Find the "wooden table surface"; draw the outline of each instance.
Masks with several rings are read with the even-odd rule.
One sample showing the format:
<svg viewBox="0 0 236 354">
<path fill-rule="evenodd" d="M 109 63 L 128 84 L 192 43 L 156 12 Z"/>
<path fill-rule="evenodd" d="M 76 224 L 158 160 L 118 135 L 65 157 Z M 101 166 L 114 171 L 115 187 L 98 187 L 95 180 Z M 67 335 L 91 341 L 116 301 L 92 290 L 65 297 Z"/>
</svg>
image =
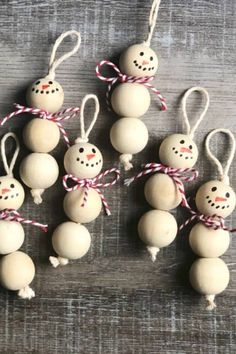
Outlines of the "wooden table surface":
<svg viewBox="0 0 236 354">
<path fill-rule="evenodd" d="M 59 181 L 45 195 L 42 206 L 34 205 L 28 192 L 21 213 L 49 224 L 49 231 L 47 235 L 32 227 L 25 227 L 27 237 L 22 249 L 32 257 L 37 267 L 36 276 L 33 285 L 37 296 L 30 301 L 19 300 L 16 294 L 0 289 L 0 353 L 16 353 L 145 354 L 227 354 L 236 352 L 235 335 L 235 289 L 236 285 L 235 266 L 236 243 L 233 236 L 230 248 L 223 258 L 229 266 L 231 274 L 230 284 L 225 292 L 217 298 L 217 308 L 212 313 L 205 310 L 205 300 L 192 290 L 188 282 L 188 270 L 195 257 L 188 244 L 188 229 L 181 233 L 171 245 L 160 252 L 156 264 L 151 262 L 143 244 L 138 238 L 136 228 L 138 220 L 143 213 L 150 209 L 143 196 L 144 180 L 127 189 L 121 185 L 105 191 L 113 213 L 109 218 L 102 215 L 88 226 L 92 236 L 92 246 L 85 258 L 55 270 L 49 265 L 48 258 L 53 252 L 50 241 L 52 230 L 66 218 L 62 209 L 64 191 Z M 121 51 L 132 43 L 142 41 L 146 35 L 148 14 L 152 0 L 46 0 L 1 0 L 0 5 L 0 30 L 1 35 L 0 66 L 0 97 L 1 117 L 11 111 L 13 102 L 24 103 L 25 89 L 34 80 L 45 75 L 53 42 L 64 31 L 75 28 L 81 32 L 82 42 L 79 53 L 60 66 L 57 72 L 57 80 L 63 85 L 65 93 L 65 107 L 79 105 L 83 96 L 88 93 L 98 94 L 101 104 L 101 114 L 90 139 L 101 148 L 105 160 L 104 169 L 118 164 L 118 155 L 109 142 L 109 130 L 118 117 L 107 111 L 105 104 L 106 85 L 96 79 L 94 69 L 97 62 L 103 59 L 116 57 Z M 196 141 L 200 150 L 200 156 L 197 166 L 200 172 L 200 179 L 189 186 L 188 193 L 194 195 L 198 185 L 216 176 L 216 170 L 206 160 L 203 142 L 207 132 L 216 127 L 230 128 L 236 134 L 235 108 L 236 104 L 236 0 L 162 0 L 152 46 L 160 58 L 160 64 L 155 83 L 167 99 L 169 110 L 165 113 L 159 112 L 153 95 L 151 106 L 144 120 L 150 131 L 150 139 L 147 148 L 135 158 L 135 172 L 143 162 L 157 160 L 157 149 L 162 139 L 169 133 L 182 131 L 180 100 L 184 90 L 196 85 L 202 85 L 209 91 L 211 102 L 207 117 L 196 134 Z M 30 117 L 26 115 L 12 120 L 1 129 L 1 135 L 10 130 L 21 136 L 23 128 Z M 196 96 L 189 105 L 191 119 L 196 118 L 200 111 L 201 100 Z M 53 153 L 58 161 L 63 175 L 63 156 L 66 150 L 62 141 Z M 73 119 L 65 124 L 72 139 L 77 135 L 79 127 L 78 119 Z M 214 142 L 216 151 L 224 160 L 227 151 L 223 150 L 226 142 L 222 137 Z M 232 186 L 236 189 L 236 159 L 230 171 Z M 176 216 L 179 223 L 188 215 L 178 208 Z M 61 50 L 69 50 L 72 41 L 67 40 Z M 29 153 L 22 145 L 22 151 L 18 162 Z M 236 227 L 235 212 L 228 220 Z"/>
</svg>

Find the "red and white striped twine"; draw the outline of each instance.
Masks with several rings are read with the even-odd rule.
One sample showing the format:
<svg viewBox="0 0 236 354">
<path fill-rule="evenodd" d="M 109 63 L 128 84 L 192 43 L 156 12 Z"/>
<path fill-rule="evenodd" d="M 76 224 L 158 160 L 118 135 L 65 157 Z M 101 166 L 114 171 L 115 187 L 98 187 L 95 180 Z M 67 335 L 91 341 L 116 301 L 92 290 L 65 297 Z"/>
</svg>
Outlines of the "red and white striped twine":
<svg viewBox="0 0 236 354">
<path fill-rule="evenodd" d="M 114 85 L 119 82 L 123 83 L 127 82 L 128 83 L 138 83 L 142 84 L 154 92 L 158 97 L 161 103 L 161 110 L 165 111 L 167 108 L 166 102 L 165 98 L 161 95 L 160 91 L 157 89 L 152 85 L 150 83 L 154 78 L 154 76 L 148 77 L 149 76 L 144 77 L 140 77 L 130 76 L 123 74 L 115 64 L 107 60 L 102 60 L 96 67 L 95 72 L 96 70 L 96 75 L 99 79 L 108 83 L 108 88 L 106 94 L 106 98 L 107 104 L 110 108 L 110 100 L 111 90 L 113 86 Z M 104 65 L 107 65 L 112 67 L 117 74 L 117 76 L 111 77 L 106 77 L 101 75 L 100 70 Z"/>
<path fill-rule="evenodd" d="M 186 198 L 185 194 L 184 193 L 184 198 L 182 198 L 182 206 L 183 206 L 188 209 L 192 216 L 187 219 L 179 228 L 179 230 L 181 230 L 189 224 L 195 220 L 197 220 L 201 222 L 206 226 L 215 230 L 222 229 L 231 232 L 236 232 L 236 227 L 235 229 L 231 229 L 225 226 L 225 219 L 215 214 L 211 216 L 208 216 L 195 211 L 191 208 Z"/>
<path fill-rule="evenodd" d="M 198 176 L 198 171 L 194 169 L 190 168 L 174 168 L 158 163 L 152 162 L 154 163 L 149 163 L 144 165 L 144 170 L 139 173 L 135 176 L 131 178 L 127 179 L 125 179 L 124 183 L 127 187 L 137 179 L 149 174 L 151 174 L 157 172 L 161 172 L 168 175 L 175 181 L 178 186 L 179 187 L 183 188 L 183 185 L 181 181 L 182 180 L 185 182 L 194 181 Z M 182 192 L 180 191 L 185 197 L 184 189 Z M 192 174 L 189 176 L 185 175 L 188 173 Z"/>
<path fill-rule="evenodd" d="M 20 223 L 29 224 L 40 228 L 42 231 L 47 232 L 48 225 L 44 224 L 42 224 L 34 220 L 32 220 L 26 219 L 21 216 L 19 212 L 14 209 L 5 209 L 0 212 L 0 220 L 13 221 L 19 222 Z"/>
<path fill-rule="evenodd" d="M 102 192 L 100 191 L 100 187 L 105 188 L 110 187 L 117 183 L 120 178 L 120 172 L 119 170 L 115 168 L 111 168 L 111 169 L 105 171 L 94 178 L 90 179 L 80 179 L 71 174 L 68 174 L 63 177 L 63 183 L 64 189 L 68 192 L 74 191 L 80 188 L 84 188 L 84 194 L 83 201 L 80 207 L 84 207 L 87 201 L 88 197 L 88 192 L 89 188 L 92 188 L 96 190 L 100 196 L 101 199 L 106 213 L 108 215 L 112 214 L 111 213 L 106 199 Z M 111 173 L 115 173 L 115 178 L 111 182 L 103 183 L 99 182 L 101 179 Z M 77 183 L 72 187 L 68 187 L 67 183 L 68 179 L 70 179 Z"/>
<path fill-rule="evenodd" d="M 66 131 L 63 127 L 60 121 L 64 121 L 70 119 L 80 111 L 79 107 L 66 108 L 66 109 L 53 114 L 48 112 L 45 110 L 37 108 L 27 107 L 26 107 L 22 105 L 16 104 L 13 106 L 15 106 L 17 110 L 13 112 L 12 112 L 0 120 L 0 126 L 3 126 L 7 121 L 13 117 L 23 113 L 29 113 L 34 115 L 38 115 L 39 117 L 40 118 L 49 120 L 57 124 L 58 127 L 67 146 L 69 147 L 70 145 L 69 139 Z"/>
</svg>

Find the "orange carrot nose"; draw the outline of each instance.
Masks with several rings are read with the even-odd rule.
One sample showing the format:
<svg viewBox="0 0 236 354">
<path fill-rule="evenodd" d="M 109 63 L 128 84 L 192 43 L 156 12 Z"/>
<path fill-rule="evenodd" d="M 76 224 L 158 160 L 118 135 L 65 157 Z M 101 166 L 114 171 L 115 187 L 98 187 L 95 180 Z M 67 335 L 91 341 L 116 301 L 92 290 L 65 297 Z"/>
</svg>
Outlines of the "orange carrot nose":
<svg viewBox="0 0 236 354">
<path fill-rule="evenodd" d="M 90 154 L 86 155 L 87 159 L 90 160 L 95 157 L 95 154 Z"/>
<path fill-rule="evenodd" d="M 4 188 L 2 190 L 2 194 L 4 194 L 11 191 L 9 190 L 11 189 Z"/>
<path fill-rule="evenodd" d="M 215 202 L 223 202 L 228 200 L 225 198 L 220 197 L 216 197 L 215 200 Z"/>
<path fill-rule="evenodd" d="M 44 90 L 48 88 L 50 86 L 47 84 L 43 85 L 42 86 L 43 91 Z"/>
<path fill-rule="evenodd" d="M 150 63 L 148 62 L 150 61 L 144 60 L 142 61 L 142 65 L 146 65 Z"/>
<path fill-rule="evenodd" d="M 191 153 L 192 153 L 192 150 L 188 148 L 184 147 L 183 146 L 180 150 L 180 152 Z"/>
</svg>

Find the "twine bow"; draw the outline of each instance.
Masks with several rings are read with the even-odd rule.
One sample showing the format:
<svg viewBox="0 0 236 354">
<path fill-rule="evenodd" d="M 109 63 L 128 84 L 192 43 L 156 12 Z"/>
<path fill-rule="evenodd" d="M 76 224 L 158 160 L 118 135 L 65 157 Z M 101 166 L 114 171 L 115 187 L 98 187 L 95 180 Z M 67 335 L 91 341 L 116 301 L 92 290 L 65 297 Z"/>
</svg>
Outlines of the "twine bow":
<svg viewBox="0 0 236 354">
<path fill-rule="evenodd" d="M 111 90 L 114 85 L 119 82 L 123 83 L 127 82 L 128 83 L 137 83 L 142 84 L 154 92 L 158 97 L 161 103 L 161 110 L 165 111 L 167 108 L 166 102 L 165 98 L 161 95 L 160 91 L 155 88 L 150 82 L 154 79 L 154 76 L 148 77 L 149 76 L 141 77 L 129 76 L 125 74 L 123 74 L 117 66 L 113 63 L 107 60 L 102 60 L 96 67 L 96 75 L 99 79 L 108 83 L 108 88 L 106 94 L 106 98 L 107 104 L 110 108 L 110 100 Z M 111 66 L 116 73 L 117 75 L 113 77 L 106 77 L 101 75 L 100 70 L 102 66 L 103 66 L 106 65 Z"/>
<path fill-rule="evenodd" d="M 225 226 L 225 219 L 222 217 L 215 214 L 211 216 L 208 216 L 195 211 L 191 208 L 187 200 L 185 194 L 182 200 L 182 206 L 186 207 L 192 215 L 192 216 L 187 219 L 179 228 L 179 230 L 181 230 L 189 224 L 193 222 L 195 220 L 197 220 L 201 222 L 206 226 L 215 230 L 222 229 L 226 231 L 232 232 L 236 232 L 236 227 L 235 229 L 231 229 Z"/>
<path fill-rule="evenodd" d="M 38 221 L 26 219 L 21 216 L 19 212 L 14 209 L 5 209 L 0 212 L 0 220 L 13 221 L 19 222 L 20 223 L 29 224 L 40 228 L 42 231 L 47 232 L 47 229 L 48 225 L 43 224 L 36 222 Z"/>
<path fill-rule="evenodd" d="M 88 197 L 88 192 L 90 188 L 92 188 L 96 190 L 100 196 L 103 205 L 106 213 L 108 215 L 112 214 L 111 213 L 106 199 L 102 192 L 100 191 L 100 187 L 105 188 L 110 187 L 117 183 L 120 178 L 120 172 L 119 170 L 115 168 L 111 168 L 111 169 L 105 171 L 94 178 L 88 179 L 89 178 L 84 179 L 80 179 L 71 174 L 68 174 L 63 177 L 63 183 L 64 189 L 68 192 L 74 191 L 80 188 L 84 188 L 84 192 L 83 201 L 80 207 L 84 207 L 87 201 Z M 101 179 L 111 173 L 115 173 L 115 178 L 110 182 L 105 183 L 99 182 Z M 70 179 L 77 183 L 72 187 L 68 187 L 67 181 Z"/>
<path fill-rule="evenodd" d="M 198 177 L 198 171 L 192 168 L 174 168 L 167 166 L 164 165 L 160 163 L 149 163 L 144 165 L 144 170 L 139 173 L 135 176 L 131 178 L 127 179 L 125 179 L 124 183 L 127 187 L 137 179 L 149 174 L 151 174 L 157 172 L 161 172 L 171 177 L 177 185 L 178 189 L 181 193 L 182 199 L 185 198 L 185 194 L 184 187 L 182 181 L 186 182 L 193 181 Z M 185 175 L 190 172 L 190 176 Z"/>
<path fill-rule="evenodd" d="M 0 126 L 3 126 L 9 119 L 22 113 L 29 113 L 34 115 L 38 115 L 40 118 L 49 120 L 57 124 L 58 127 L 67 146 L 69 147 L 70 145 L 69 139 L 66 131 L 63 127 L 61 123 L 61 121 L 63 121 L 67 120 L 71 118 L 79 112 L 80 108 L 78 107 L 67 108 L 67 109 L 60 111 L 56 113 L 50 113 L 47 111 L 42 109 L 23 106 L 24 105 L 14 104 L 15 108 L 16 106 L 16 111 L 12 112 L 6 116 L 1 120 L 0 121 Z"/>
</svg>

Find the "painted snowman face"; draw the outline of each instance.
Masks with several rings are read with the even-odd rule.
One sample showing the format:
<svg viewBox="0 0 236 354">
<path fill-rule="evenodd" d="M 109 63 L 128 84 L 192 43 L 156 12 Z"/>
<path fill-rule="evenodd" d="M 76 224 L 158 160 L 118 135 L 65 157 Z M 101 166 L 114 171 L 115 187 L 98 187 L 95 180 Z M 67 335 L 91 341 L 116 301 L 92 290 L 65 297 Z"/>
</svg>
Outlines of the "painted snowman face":
<svg viewBox="0 0 236 354">
<path fill-rule="evenodd" d="M 88 143 L 78 143 L 69 148 L 66 153 L 64 159 L 64 165 L 67 172 L 72 174 L 78 178 L 82 179 L 87 178 L 93 178 L 97 176 L 100 172 L 102 168 L 103 164 L 103 158 L 101 153 L 99 149 L 95 145 Z"/>
<path fill-rule="evenodd" d="M 0 210 L 9 209 L 19 209 L 23 203 L 25 195 L 23 187 L 15 178 L 7 176 L 4 176 L 0 177 Z"/>
<path fill-rule="evenodd" d="M 165 165 L 170 166 L 176 168 L 190 168 L 194 166 L 197 160 L 198 156 L 198 150 L 196 145 L 192 139 L 188 135 L 182 134 L 173 134 L 164 139 L 160 147 L 159 154 L 161 162 Z"/>
<path fill-rule="evenodd" d="M 196 205 L 198 210 L 203 214 L 209 216 L 217 215 L 224 218 L 230 215 L 233 211 L 235 207 L 236 202 L 236 198 L 235 193 L 232 188 L 221 181 L 216 180 L 214 181 L 210 181 L 202 185 L 198 190 L 196 196 Z"/>
<path fill-rule="evenodd" d="M 119 63 L 121 72 L 130 76 L 140 77 L 149 76 L 153 76 L 156 72 L 158 68 L 158 59 L 155 53 L 151 48 L 144 44 L 136 44 L 131 46 L 122 53 L 120 59 Z"/>
<path fill-rule="evenodd" d="M 55 112 L 59 111 L 63 104 L 64 100 L 64 93 L 62 88 L 60 84 L 54 80 L 49 79 L 46 77 L 37 80 L 28 88 L 26 98 L 28 104 L 32 107 L 36 108 L 43 109 L 51 113 L 55 113 Z"/>
</svg>

